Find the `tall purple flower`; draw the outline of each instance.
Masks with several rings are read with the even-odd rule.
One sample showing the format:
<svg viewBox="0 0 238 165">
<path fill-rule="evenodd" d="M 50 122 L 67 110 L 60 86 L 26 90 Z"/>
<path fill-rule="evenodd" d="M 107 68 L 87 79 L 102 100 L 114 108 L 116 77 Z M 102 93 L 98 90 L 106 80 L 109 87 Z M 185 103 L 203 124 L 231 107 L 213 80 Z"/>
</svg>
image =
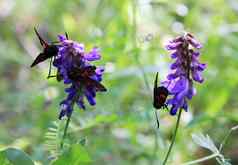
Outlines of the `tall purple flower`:
<svg viewBox="0 0 238 165">
<path fill-rule="evenodd" d="M 101 58 L 98 48 L 94 48 L 88 53 L 85 52 L 84 45 L 68 39 L 63 35 L 58 36 L 60 42 L 59 47 L 59 51 L 58 55 L 53 62 L 53 65 L 57 68 L 58 72 L 58 77 L 63 80 L 65 84 L 69 84 L 70 86 L 64 90 L 68 95 L 66 99 L 65 99 L 60 103 L 61 107 L 61 111 L 59 117 L 60 120 L 64 115 L 70 117 L 72 113 L 75 102 L 80 108 L 85 109 L 84 98 L 86 97 L 90 105 L 95 105 L 96 103 L 95 98 L 96 92 L 101 91 L 106 91 L 106 89 L 100 82 L 102 79 L 102 75 L 105 70 L 101 67 L 96 67 L 89 62 L 97 60 Z"/>
<path fill-rule="evenodd" d="M 190 33 L 186 33 L 182 36 L 179 36 L 171 41 L 166 45 L 166 49 L 172 51 L 171 58 L 175 60 L 173 64 L 170 66 L 171 72 L 167 77 L 166 81 L 162 82 L 163 86 L 167 87 L 171 96 L 171 98 L 167 100 L 167 104 L 171 106 L 170 114 L 175 115 L 177 111 L 181 108 L 187 111 L 188 107 L 187 101 L 192 99 L 192 97 L 196 94 L 196 90 L 193 86 L 194 81 L 201 83 L 203 83 L 203 78 L 201 75 L 202 71 L 206 68 L 206 64 L 200 63 L 199 58 L 200 52 L 197 50 L 203 47 Z"/>
</svg>

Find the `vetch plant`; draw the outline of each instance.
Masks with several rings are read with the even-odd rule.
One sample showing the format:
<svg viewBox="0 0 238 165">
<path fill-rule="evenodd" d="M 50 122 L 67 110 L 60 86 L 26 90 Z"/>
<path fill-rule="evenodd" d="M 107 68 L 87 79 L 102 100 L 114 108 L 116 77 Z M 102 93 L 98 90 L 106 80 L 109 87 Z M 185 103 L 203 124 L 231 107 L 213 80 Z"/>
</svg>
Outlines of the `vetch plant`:
<svg viewBox="0 0 238 165">
<path fill-rule="evenodd" d="M 165 159 L 163 163 L 165 165 L 167 161 L 173 146 L 177 132 L 181 116 L 182 110 L 188 111 L 188 101 L 192 99 L 192 98 L 196 93 L 194 86 L 194 82 L 203 83 L 203 78 L 201 75 L 202 71 L 206 68 L 206 64 L 200 63 L 199 60 L 200 53 L 198 50 L 202 48 L 202 45 L 194 38 L 192 34 L 186 32 L 185 34 L 174 39 L 167 44 L 166 47 L 167 50 L 172 51 L 171 58 L 175 60 L 173 64 L 170 67 L 171 71 L 168 75 L 166 80 L 160 84 L 167 89 L 169 93 L 169 97 L 166 102 L 166 105 L 170 106 L 170 115 L 176 115 L 178 110 L 179 112 L 174 133 L 171 144 L 167 153 Z"/>
<path fill-rule="evenodd" d="M 53 59 L 53 66 L 57 68 L 57 75 L 54 76 L 48 75 L 48 77 L 55 77 L 58 81 L 62 80 L 67 87 L 64 89 L 68 96 L 60 103 L 60 107 L 59 120 L 66 116 L 67 120 L 64 130 L 64 132 L 61 144 L 61 149 L 63 146 L 64 138 L 65 138 L 70 120 L 75 104 L 77 104 L 80 109 L 85 109 L 84 99 L 86 98 L 90 105 L 96 105 L 95 97 L 97 92 L 105 92 L 106 88 L 100 83 L 102 81 L 102 77 L 104 70 L 102 67 L 97 67 L 90 62 L 100 60 L 101 57 L 99 49 L 95 47 L 89 52 L 85 52 L 85 49 L 83 44 L 68 39 L 68 35 L 59 35 L 57 44 L 50 46 L 40 37 L 36 30 L 35 30 L 37 34 L 44 49 L 42 53 L 37 57 L 33 64 L 35 65 L 49 58 Z M 53 47 L 55 51 L 52 52 Z"/>
</svg>

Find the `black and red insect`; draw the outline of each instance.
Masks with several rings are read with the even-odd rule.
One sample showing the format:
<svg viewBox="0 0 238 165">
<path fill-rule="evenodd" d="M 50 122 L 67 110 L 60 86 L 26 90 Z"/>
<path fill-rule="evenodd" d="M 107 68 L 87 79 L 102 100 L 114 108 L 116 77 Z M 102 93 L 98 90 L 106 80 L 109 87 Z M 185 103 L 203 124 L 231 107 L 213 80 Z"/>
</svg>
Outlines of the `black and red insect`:
<svg viewBox="0 0 238 165">
<path fill-rule="evenodd" d="M 169 94 L 169 92 L 167 88 L 163 86 L 158 86 L 158 72 L 157 72 L 154 84 L 154 90 L 153 101 L 153 105 L 155 109 L 159 109 L 163 108 L 164 110 L 164 108 L 168 109 L 167 104 L 165 103 L 167 98 Z M 157 123 L 159 129 L 159 123 L 157 115 L 157 114 L 155 111 L 156 115 Z"/>
<path fill-rule="evenodd" d="M 79 68 L 74 68 L 69 71 L 68 74 L 69 79 L 73 80 L 74 81 L 78 81 L 82 84 L 87 88 L 89 89 L 91 88 L 95 88 L 96 90 L 97 91 L 104 92 L 108 90 L 99 82 L 91 78 L 92 76 L 96 74 L 95 69 L 96 71 L 96 67 L 94 66 L 87 66 L 89 67 Z"/>
<path fill-rule="evenodd" d="M 37 36 L 40 41 L 40 45 L 41 44 L 43 48 L 43 52 L 42 52 L 39 54 L 31 65 L 31 67 L 33 67 L 42 62 L 50 58 L 50 64 L 48 76 L 47 78 L 53 77 L 55 77 L 50 75 L 51 71 L 51 68 L 52 62 L 57 55 L 59 50 L 57 42 L 49 43 L 48 43 L 44 40 L 42 38 L 39 34 L 37 30 L 36 29 L 35 27 L 34 30 Z M 66 32 L 66 37 L 68 40 L 68 36 Z"/>
<path fill-rule="evenodd" d="M 169 93 L 167 88 L 163 86 L 158 86 L 160 87 L 156 86 L 159 84 L 157 84 L 158 78 L 158 74 L 157 72 L 156 77 L 154 84 L 154 94 L 153 105 L 155 109 L 167 108 L 167 105 L 165 104 L 167 97 Z"/>
</svg>

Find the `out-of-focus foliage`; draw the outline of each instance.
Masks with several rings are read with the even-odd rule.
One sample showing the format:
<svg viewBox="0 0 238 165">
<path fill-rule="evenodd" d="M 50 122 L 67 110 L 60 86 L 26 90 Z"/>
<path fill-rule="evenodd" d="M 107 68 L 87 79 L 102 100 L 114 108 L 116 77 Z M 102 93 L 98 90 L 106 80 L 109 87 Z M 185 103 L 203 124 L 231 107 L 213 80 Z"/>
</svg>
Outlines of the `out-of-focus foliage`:
<svg viewBox="0 0 238 165">
<path fill-rule="evenodd" d="M 47 81 L 48 65 L 47 61 L 34 68 L 29 67 L 41 48 L 32 28 L 37 27 L 44 38 L 50 41 L 55 41 L 57 34 L 67 31 L 71 39 L 85 43 L 88 50 L 96 45 L 102 49 L 102 60 L 98 64 L 105 65 L 106 71 L 103 82 L 108 87 L 108 92 L 97 95 L 97 107 L 87 106 L 87 111 L 82 111 L 75 107 L 71 124 L 70 122 L 69 136 L 66 143 L 79 144 L 83 142 L 82 149 L 73 147 L 69 152 L 82 153 L 82 157 L 90 164 L 104 165 L 157 164 L 163 160 L 171 138 L 176 118 L 169 115 L 164 111 L 160 111 L 160 130 L 157 132 L 152 101 L 151 90 L 156 71 L 159 72 L 160 80 L 164 79 L 171 61 L 162 44 L 170 38 L 180 34 L 184 31 L 192 32 L 204 45 L 201 57 L 202 61 L 208 63 L 208 68 L 204 76 L 206 82 L 202 85 L 196 85 L 197 94 L 189 104 L 189 112 L 184 112 L 175 145 L 170 161 L 171 164 L 177 164 L 209 155 L 208 151 L 199 147 L 192 140 L 191 133 L 202 132 L 209 135 L 216 142 L 220 142 L 230 128 L 238 123 L 238 105 L 237 101 L 238 85 L 238 2 L 234 0 L 201 0 L 197 1 L 176 0 L 172 1 L 160 0 L 124 0 L 120 1 L 104 0 L 36 0 L 0 0 L 0 7 L 0 123 L 0 147 L 5 148 L 11 146 L 20 148 L 30 155 L 31 159 L 37 164 L 50 164 L 52 157 L 51 153 L 48 149 L 46 134 L 58 117 L 59 103 L 65 95 L 63 86 L 52 79 Z M 223 151 L 232 164 L 238 164 L 238 151 L 237 132 L 233 132 Z M 215 160 L 210 160 L 203 164 L 216 164 Z M 65 161 L 69 157 L 61 157 Z M 74 154 L 70 154 L 74 161 Z"/>
<path fill-rule="evenodd" d="M 34 165 L 33 161 L 32 161 L 28 155 L 20 150 L 13 148 L 9 148 L 0 152 L 0 161 L 1 165 L 17 165 L 21 164 L 28 165 Z"/>
</svg>

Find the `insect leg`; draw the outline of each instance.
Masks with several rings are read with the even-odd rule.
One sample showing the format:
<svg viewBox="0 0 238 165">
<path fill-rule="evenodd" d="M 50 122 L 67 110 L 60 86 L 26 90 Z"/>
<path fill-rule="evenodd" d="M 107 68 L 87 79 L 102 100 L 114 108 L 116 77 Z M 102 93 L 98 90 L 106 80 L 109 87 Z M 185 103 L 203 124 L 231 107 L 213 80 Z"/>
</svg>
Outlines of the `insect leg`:
<svg viewBox="0 0 238 165">
<path fill-rule="evenodd" d="M 166 104 L 164 104 L 163 108 L 166 108 L 169 112 L 168 105 Z"/>
<path fill-rule="evenodd" d="M 157 110 L 155 110 L 156 121 L 157 123 L 157 127 L 159 130 L 159 120 L 157 114 Z"/>
<path fill-rule="evenodd" d="M 57 75 L 51 75 L 47 77 L 47 79 L 57 77 Z"/>
<path fill-rule="evenodd" d="M 48 80 L 51 76 L 52 78 L 51 74 L 52 62 L 54 57 L 51 57 L 50 62 L 49 70 L 47 78 Z"/>
</svg>

